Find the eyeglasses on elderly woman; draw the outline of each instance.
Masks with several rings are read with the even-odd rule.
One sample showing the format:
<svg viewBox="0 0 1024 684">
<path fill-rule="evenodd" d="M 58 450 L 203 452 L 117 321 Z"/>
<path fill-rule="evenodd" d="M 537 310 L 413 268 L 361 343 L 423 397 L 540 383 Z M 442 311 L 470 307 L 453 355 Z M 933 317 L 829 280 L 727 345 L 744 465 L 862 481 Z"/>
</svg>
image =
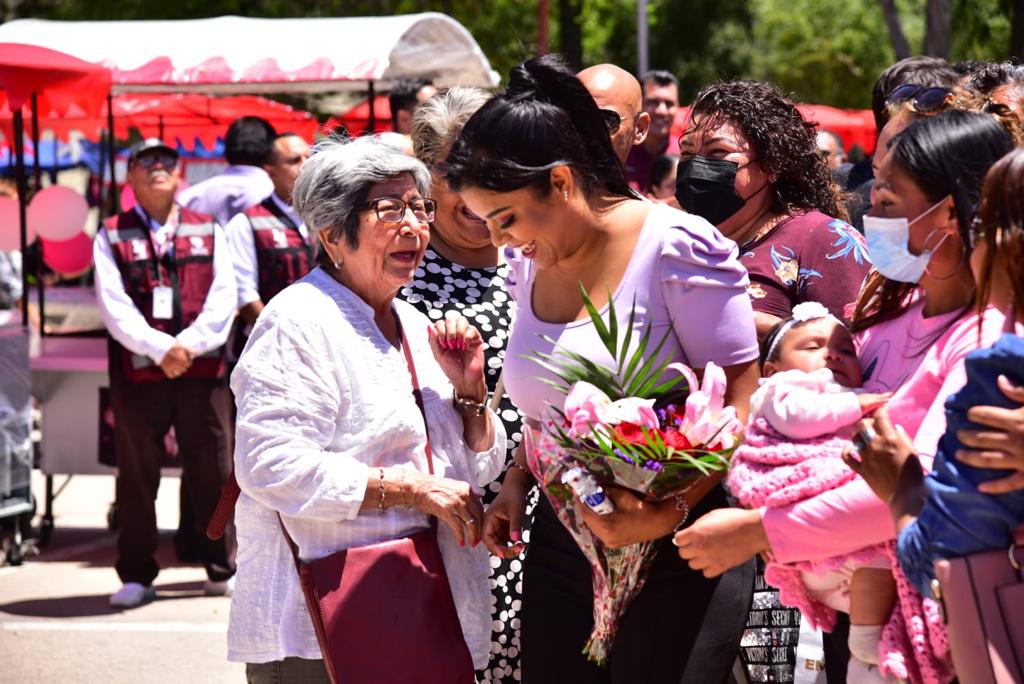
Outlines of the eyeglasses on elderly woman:
<svg viewBox="0 0 1024 684">
<path fill-rule="evenodd" d="M 430 222 L 434 221 L 436 209 L 436 202 L 429 198 L 418 198 L 407 202 L 399 198 L 382 197 L 373 200 L 364 205 L 363 209 L 373 209 L 378 219 L 382 222 L 392 224 L 400 223 L 405 217 L 407 210 L 411 210 L 415 218 L 424 222 Z"/>
</svg>

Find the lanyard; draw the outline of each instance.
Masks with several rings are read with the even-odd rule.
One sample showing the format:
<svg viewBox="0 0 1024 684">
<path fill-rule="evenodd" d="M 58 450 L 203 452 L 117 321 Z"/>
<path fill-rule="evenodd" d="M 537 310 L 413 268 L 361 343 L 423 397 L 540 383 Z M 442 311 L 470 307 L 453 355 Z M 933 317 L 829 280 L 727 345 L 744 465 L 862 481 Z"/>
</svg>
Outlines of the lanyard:
<svg viewBox="0 0 1024 684">
<path fill-rule="evenodd" d="M 160 286 L 173 287 L 173 280 L 167 272 L 174 258 L 174 242 L 179 221 L 179 214 L 177 205 L 173 206 L 166 225 L 170 228 L 166 237 L 163 251 L 159 250 L 153 236 L 154 232 L 153 225 L 157 223 L 140 205 L 136 205 L 138 213 L 146 224 L 146 235 L 157 265 L 157 276 Z"/>
</svg>

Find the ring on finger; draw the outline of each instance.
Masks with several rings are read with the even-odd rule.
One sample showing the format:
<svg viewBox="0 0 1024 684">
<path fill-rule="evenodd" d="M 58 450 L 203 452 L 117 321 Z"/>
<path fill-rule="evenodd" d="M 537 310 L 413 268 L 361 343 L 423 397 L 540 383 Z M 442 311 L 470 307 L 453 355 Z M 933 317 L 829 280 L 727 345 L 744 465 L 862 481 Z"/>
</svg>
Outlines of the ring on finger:
<svg viewBox="0 0 1024 684">
<path fill-rule="evenodd" d="M 867 426 L 858 431 L 853 440 L 855 448 L 859 452 L 861 452 L 878 436 L 873 427 Z"/>
</svg>

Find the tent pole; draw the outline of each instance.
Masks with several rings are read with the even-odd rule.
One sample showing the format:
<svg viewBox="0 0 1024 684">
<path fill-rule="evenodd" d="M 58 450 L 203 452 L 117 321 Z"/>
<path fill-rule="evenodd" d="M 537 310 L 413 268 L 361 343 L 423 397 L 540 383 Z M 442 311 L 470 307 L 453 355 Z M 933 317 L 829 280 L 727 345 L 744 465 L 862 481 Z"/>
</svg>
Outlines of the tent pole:
<svg viewBox="0 0 1024 684">
<path fill-rule="evenodd" d="M 33 93 L 30 100 L 31 104 L 32 123 L 31 127 L 32 141 L 34 153 L 33 168 L 33 194 L 39 192 L 41 188 L 41 154 L 39 136 L 38 109 L 38 101 L 37 94 Z M 40 238 L 37 242 L 35 272 L 37 276 L 37 287 L 40 328 L 40 337 L 44 337 L 46 333 L 45 328 L 45 285 L 44 278 L 45 264 L 43 260 L 44 241 Z M 23 269 L 26 262 L 23 257 Z"/>
<path fill-rule="evenodd" d="M 111 216 L 117 214 L 117 194 L 115 164 L 116 147 L 114 125 L 114 120 L 112 102 L 112 94 L 108 93 L 107 98 L 108 115 L 107 119 L 109 135 L 109 155 L 110 189 L 108 195 L 108 211 L 107 216 Z"/>
<path fill-rule="evenodd" d="M 376 123 L 375 100 L 376 96 L 375 89 L 375 84 L 372 80 L 368 82 L 369 112 L 368 132 L 372 134 L 376 132 Z"/>
<path fill-rule="evenodd" d="M 38 192 L 41 187 L 41 153 L 39 144 L 40 140 L 38 113 L 38 100 L 37 93 L 32 93 L 31 98 L 31 113 L 32 117 L 31 128 L 33 151 L 34 151 L 33 172 L 34 191 Z"/>
<path fill-rule="evenodd" d="M 28 268 L 30 264 L 28 257 L 26 208 L 27 204 L 27 181 L 25 173 L 24 152 L 24 126 L 22 110 L 18 108 L 13 115 L 13 129 L 16 163 L 16 183 L 18 196 L 20 239 L 22 258 L 22 324 L 27 329 L 29 324 L 28 305 L 29 288 L 28 283 Z"/>
<path fill-rule="evenodd" d="M 107 133 L 103 130 L 99 142 L 99 160 L 97 177 L 98 183 L 96 200 L 99 208 L 97 230 L 101 226 L 105 217 L 104 204 L 104 190 L 105 170 L 107 162 L 105 156 L 107 147 L 106 140 Z"/>
<path fill-rule="evenodd" d="M 53 169 L 49 173 L 51 184 L 56 185 L 57 183 L 57 176 L 59 165 L 59 141 L 57 135 L 54 135 L 52 145 L 53 149 L 54 165 Z"/>
<path fill-rule="evenodd" d="M 158 120 L 158 135 L 162 142 L 164 140 L 165 129 L 164 126 L 164 119 L 163 115 L 159 115 Z"/>
</svg>

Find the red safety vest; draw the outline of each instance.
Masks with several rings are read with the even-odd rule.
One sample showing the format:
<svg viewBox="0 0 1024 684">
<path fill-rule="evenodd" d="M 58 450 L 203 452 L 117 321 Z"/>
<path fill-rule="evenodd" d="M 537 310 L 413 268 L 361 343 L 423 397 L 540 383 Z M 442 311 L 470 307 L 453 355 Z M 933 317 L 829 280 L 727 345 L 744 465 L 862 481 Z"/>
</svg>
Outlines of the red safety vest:
<svg viewBox="0 0 1024 684">
<path fill-rule="evenodd" d="M 303 236 L 298 227 L 270 196 L 243 212 L 248 219 L 253 233 L 258 272 L 257 287 L 261 301 L 265 304 L 279 292 L 292 283 L 306 275 L 313 268 L 313 247 Z"/>
<path fill-rule="evenodd" d="M 214 219 L 208 215 L 179 207 L 179 221 L 173 238 L 172 247 L 159 257 L 148 226 L 134 209 L 122 213 L 104 223 L 104 227 L 127 294 L 151 327 L 174 336 L 191 325 L 202 311 L 214 278 Z M 111 337 L 109 359 L 111 364 L 121 363 L 130 382 L 149 382 L 166 380 L 167 376 L 151 358 L 130 352 Z M 223 374 L 225 366 L 224 346 L 196 358 L 183 377 L 196 378 L 216 378 Z M 172 318 L 156 320 L 153 315 L 153 290 L 159 286 L 171 287 L 173 294 Z"/>
</svg>

